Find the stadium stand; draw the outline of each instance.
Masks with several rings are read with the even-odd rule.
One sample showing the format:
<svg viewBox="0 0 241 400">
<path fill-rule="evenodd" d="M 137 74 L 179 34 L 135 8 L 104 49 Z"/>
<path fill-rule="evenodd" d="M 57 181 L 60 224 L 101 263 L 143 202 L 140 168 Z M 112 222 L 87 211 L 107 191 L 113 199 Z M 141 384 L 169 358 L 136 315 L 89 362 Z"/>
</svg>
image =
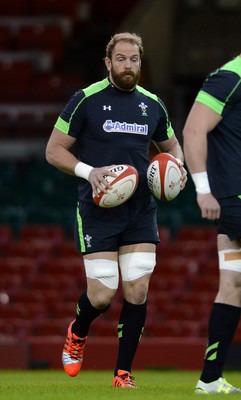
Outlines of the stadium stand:
<svg viewBox="0 0 241 400">
<path fill-rule="evenodd" d="M 44 146 L 55 121 L 64 103 L 76 90 L 99 78 L 102 70 L 102 52 L 106 42 L 137 2 L 133 0 L 118 1 L 38 0 L 0 0 L 0 138 L 1 142 L 0 181 L 0 339 L 9 338 L 27 341 L 41 339 L 38 343 L 40 354 L 50 336 L 57 342 L 56 336 L 60 337 L 61 346 L 69 322 L 74 318 L 75 304 L 81 289 L 85 287 L 83 260 L 76 252 L 73 237 L 73 230 L 75 214 L 76 182 L 74 177 L 68 177 L 43 162 L 43 155 L 34 142 L 35 156 L 22 156 L 18 140 L 26 139 L 25 151 L 29 149 L 32 140 L 40 140 Z M 218 269 L 216 251 L 216 232 L 213 226 L 201 219 L 195 200 L 195 193 L 189 180 L 186 190 L 170 203 L 158 203 L 158 215 L 159 231 L 161 241 L 157 248 L 157 265 L 149 288 L 147 325 L 143 336 L 154 343 L 156 337 L 173 339 L 172 346 L 181 338 L 187 339 L 189 345 L 192 339 L 205 339 L 207 332 L 207 319 L 216 291 Z M 190 69 L 197 74 L 196 79 L 206 71 L 208 61 L 214 63 L 221 57 L 220 51 L 210 52 L 211 46 L 206 46 L 204 53 L 201 38 L 195 55 L 192 40 L 201 32 L 197 9 L 193 11 L 193 19 L 184 7 L 185 18 L 180 18 L 175 31 L 181 42 L 177 52 L 176 81 L 180 92 L 186 88 L 189 95 L 191 90 L 187 86 Z M 94 339 L 101 335 L 115 335 L 121 295 L 121 288 L 107 313 L 93 324 L 91 335 Z M 3 146 L 6 141 L 17 144 L 14 162 L 8 158 Z M 228 16 L 234 23 L 229 33 L 235 37 L 234 30 L 240 30 L 240 14 Z M 227 14 L 218 14 L 219 28 L 227 22 Z M 235 41 L 229 41 L 233 46 L 222 46 L 228 53 L 236 46 Z M 235 337 L 235 341 L 241 341 L 241 327 Z M 214 39 L 207 28 L 208 39 Z M 181 57 L 183 53 L 187 54 L 187 58 Z M 187 22 L 187 30 L 182 28 Z"/>
</svg>

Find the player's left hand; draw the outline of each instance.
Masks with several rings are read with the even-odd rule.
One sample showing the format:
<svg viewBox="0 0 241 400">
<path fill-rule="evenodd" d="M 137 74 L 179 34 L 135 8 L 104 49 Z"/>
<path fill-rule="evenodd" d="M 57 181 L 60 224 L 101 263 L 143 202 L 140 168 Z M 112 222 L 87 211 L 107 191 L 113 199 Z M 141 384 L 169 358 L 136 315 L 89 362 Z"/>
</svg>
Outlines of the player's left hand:
<svg viewBox="0 0 241 400">
<path fill-rule="evenodd" d="M 184 167 L 184 162 L 177 158 L 176 159 L 178 162 L 180 170 L 182 175 L 180 179 L 181 183 L 180 184 L 180 189 L 182 190 L 184 189 L 188 178 L 187 177 L 187 171 Z"/>
</svg>

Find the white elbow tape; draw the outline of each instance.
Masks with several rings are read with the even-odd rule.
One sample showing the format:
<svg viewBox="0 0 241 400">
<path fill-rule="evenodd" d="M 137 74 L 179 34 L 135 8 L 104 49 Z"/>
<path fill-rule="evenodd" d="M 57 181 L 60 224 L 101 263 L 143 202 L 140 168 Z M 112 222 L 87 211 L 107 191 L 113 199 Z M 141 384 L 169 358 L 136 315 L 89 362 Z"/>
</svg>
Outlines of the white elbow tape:
<svg viewBox="0 0 241 400">
<path fill-rule="evenodd" d="M 208 176 L 206 171 L 202 172 L 200 172 L 191 174 L 192 178 L 196 188 L 196 192 L 199 194 L 206 194 L 211 192 L 210 185 L 209 186 Z"/>
<path fill-rule="evenodd" d="M 80 162 L 76 164 L 74 171 L 75 175 L 81 178 L 88 180 L 89 176 L 90 173 L 93 168 L 93 167 L 89 165 L 82 162 Z"/>
</svg>

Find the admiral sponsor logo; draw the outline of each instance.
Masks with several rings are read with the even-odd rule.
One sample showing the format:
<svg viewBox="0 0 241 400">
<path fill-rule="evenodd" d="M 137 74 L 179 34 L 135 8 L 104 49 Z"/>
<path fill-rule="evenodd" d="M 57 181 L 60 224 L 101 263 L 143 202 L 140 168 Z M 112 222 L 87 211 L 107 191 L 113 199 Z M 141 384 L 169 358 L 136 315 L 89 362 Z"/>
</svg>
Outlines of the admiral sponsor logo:
<svg viewBox="0 0 241 400">
<path fill-rule="evenodd" d="M 133 124 L 125 122 L 121 122 L 117 121 L 113 122 L 112 120 L 106 120 L 103 126 L 104 131 L 109 132 L 107 133 L 114 132 L 130 133 L 134 134 L 147 135 L 148 133 L 148 126 L 147 124 L 141 125 L 134 123 Z"/>
<path fill-rule="evenodd" d="M 153 183 L 155 174 L 157 170 L 156 166 L 154 165 L 156 164 L 153 164 L 150 170 L 150 171 L 148 179 L 148 183 L 151 190 L 153 190 Z"/>
<path fill-rule="evenodd" d="M 117 165 L 119 166 L 114 166 L 113 169 L 112 167 L 110 171 L 116 173 L 123 171 L 125 168 L 123 165 Z"/>
</svg>

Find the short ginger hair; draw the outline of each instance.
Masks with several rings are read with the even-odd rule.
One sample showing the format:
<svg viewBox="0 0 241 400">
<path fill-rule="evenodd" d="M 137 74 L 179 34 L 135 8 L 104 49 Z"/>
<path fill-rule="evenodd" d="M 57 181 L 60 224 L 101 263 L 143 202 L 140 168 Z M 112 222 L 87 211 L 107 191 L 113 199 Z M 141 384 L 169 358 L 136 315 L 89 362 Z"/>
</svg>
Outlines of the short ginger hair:
<svg viewBox="0 0 241 400">
<path fill-rule="evenodd" d="M 118 33 L 113 36 L 109 42 L 106 47 L 106 57 L 110 59 L 112 58 L 112 54 L 115 47 L 118 42 L 123 41 L 124 41 L 137 45 L 139 49 L 140 57 L 141 59 L 145 51 L 144 50 L 142 40 L 142 38 L 138 35 L 134 33 L 126 32 L 122 32 L 124 33 Z"/>
</svg>

